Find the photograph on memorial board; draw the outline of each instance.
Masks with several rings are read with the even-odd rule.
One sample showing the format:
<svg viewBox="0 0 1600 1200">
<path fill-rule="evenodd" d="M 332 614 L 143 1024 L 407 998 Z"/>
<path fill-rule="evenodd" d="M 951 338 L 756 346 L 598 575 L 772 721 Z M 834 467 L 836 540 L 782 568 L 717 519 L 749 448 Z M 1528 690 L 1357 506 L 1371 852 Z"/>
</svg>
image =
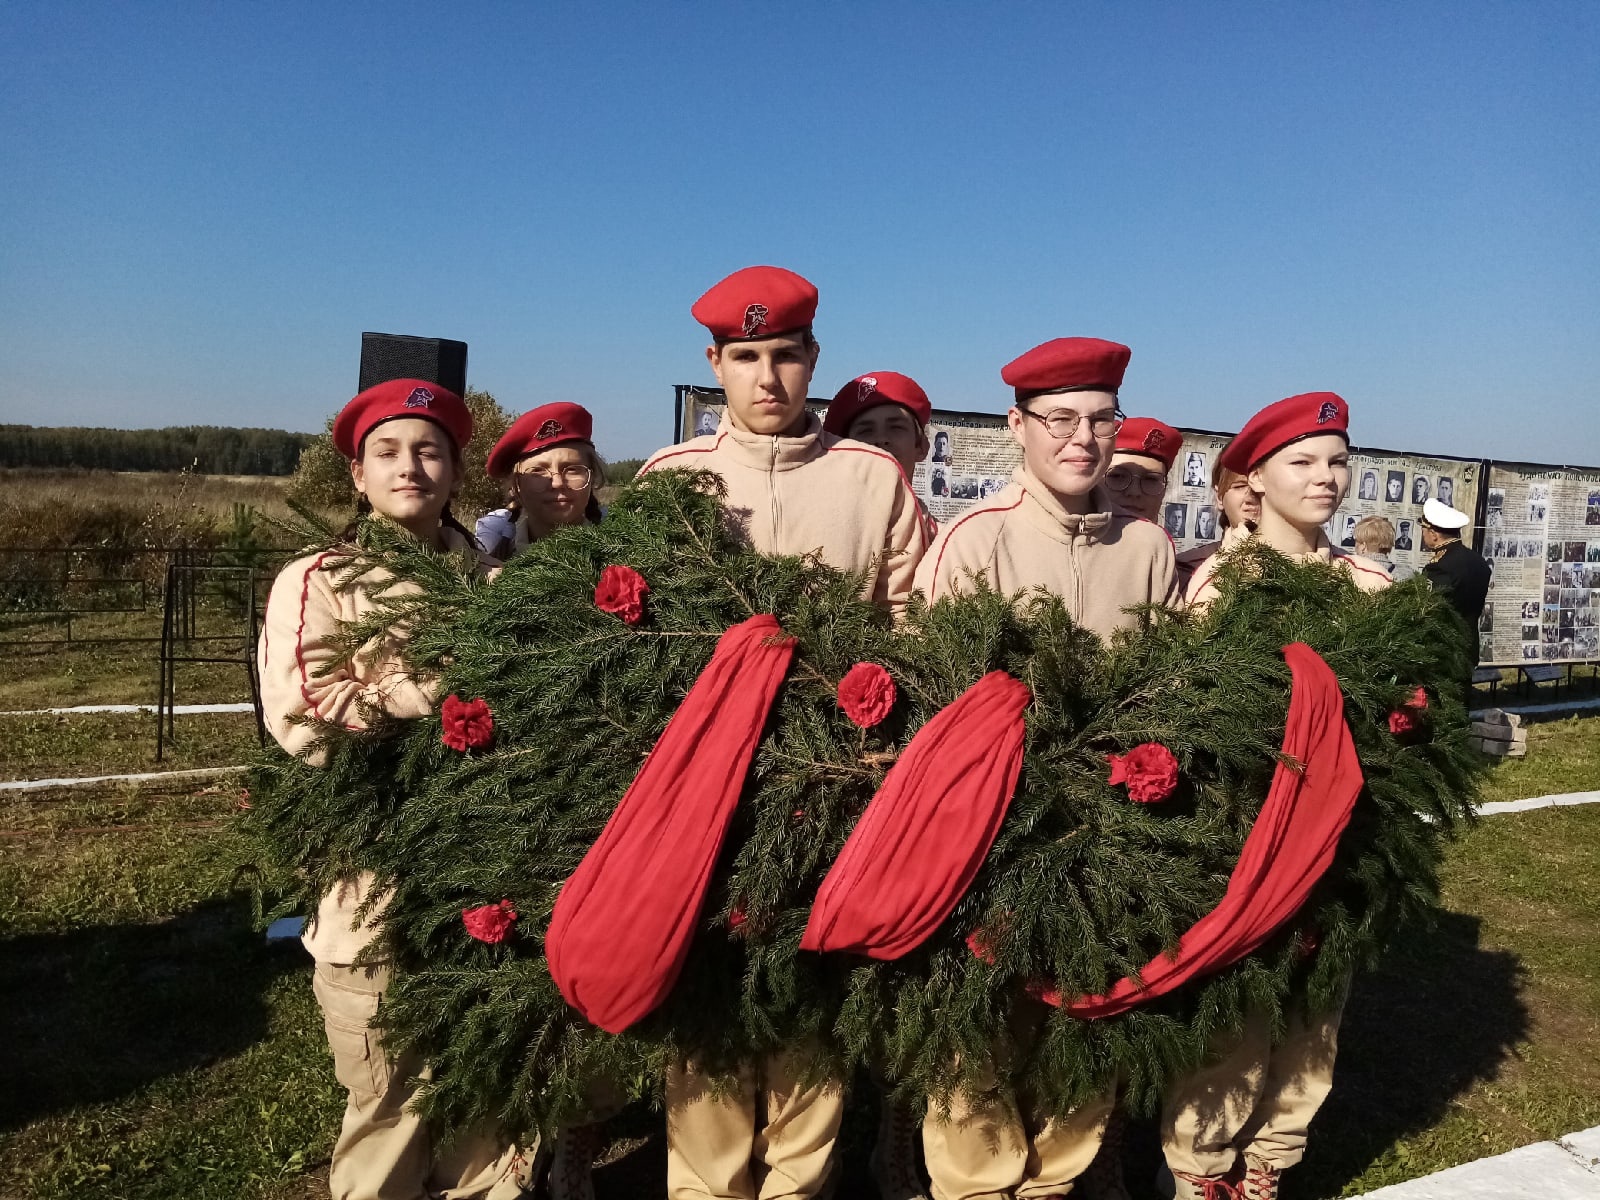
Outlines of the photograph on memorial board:
<svg viewBox="0 0 1600 1200">
<path fill-rule="evenodd" d="M 1187 504 L 1181 503 L 1169 503 L 1164 506 L 1164 527 L 1169 536 L 1176 540 L 1186 538 L 1187 520 Z"/>
<path fill-rule="evenodd" d="M 1585 524 L 1591 526 L 1600 526 L 1600 490 L 1593 490 L 1588 492 L 1586 509 Z"/>
<path fill-rule="evenodd" d="M 1423 505 L 1430 497 L 1430 482 L 1429 477 L 1419 474 L 1414 477 L 1412 487 L 1412 505 Z"/>
<path fill-rule="evenodd" d="M 1539 538 L 1523 538 L 1522 543 L 1522 556 L 1529 559 L 1538 559 L 1543 547 Z"/>
<path fill-rule="evenodd" d="M 1563 544 L 1563 561 L 1573 563 L 1584 562 L 1587 548 L 1586 543 L 1582 541 L 1568 541 Z"/>
<path fill-rule="evenodd" d="M 1438 476 L 1435 494 L 1440 503 L 1454 507 L 1454 480 L 1448 476 Z"/>
<path fill-rule="evenodd" d="M 1200 542 L 1207 542 L 1215 539 L 1217 535 L 1217 511 L 1214 505 L 1203 505 L 1197 511 L 1194 538 Z"/>
<path fill-rule="evenodd" d="M 1362 472 L 1358 493 L 1358 499 L 1375 501 L 1377 497 L 1377 471 L 1370 469 Z"/>
<path fill-rule="evenodd" d="M 1391 470 L 1387 472 L 1385 499 L 1390 503 L 1401 503 L 1404 499 L 1406 475 L 1404 471 Z"/>
<path fill-rule="evenodd" d="M 1547 545 L 1546 554 L 1547 561 L 1559 563 L 1561 559 L 1561 548 L 1559 543 L 1551 543 Z"/>
<path fill-rule="evenodd" d="M 1525 644 L 1522 650 L 1522 656 L 1524 660 L 1538 660 L 1540 647 L 1536 644 Z"/>
<path fill-rule="evenodd" d="M 719 416 L 710 409 L 702 409 L 696 419 L 695 432 L 697 436 L 715 435 L 719 424 Z"/>
<path fill-rule="evenodd" d="M 1560 594 L 1559 584 L 1551 586 L 1546 586 L 1543 590 L 1543 601 L 1546 606 L 1559 606 Z"/>
<path fill-rule="evenodd" d="M 1544 583 L 1559 586 L 1561 582 L 1562 563 L 1547 563 L 1544 570 Z"/>
<path fill-rule="evenodd" d="M 1524 620 L 1538 620 L 1540 606 L 1538 600 L 1528 600 L 1523 602 L 1521 609 L 1521 618 Z"/>
<path fill-rule="evenodd" d="M 1207 462 L 1207 457 L 1205 453 L 1200 451 L 1187 451 L 1182 479 L 1183 487 L 1204 487 L 1208 485 Z"/>
<path fill-rule="evenodd" d="M 1491 603 L 1486 603 L 1479 620 L 1479 632 L 1493 632 L 1494 626 L 1494 605 Z"/>
<path fill-rule="evenodd" d="M 933 436 L 930 460 L 935 463 L 951 463 L 952 457 L 951 437 L 947 431 L 939 430 Z"/>
<path fill-rule="evenodd" d="M 1540 625 L 1537 622 L 1529 624 L 1522 624 L 1522 641 L 1534 641 L 1538 639 L 1540 635 Z"/>
<path fill-rule="evenodd" d="M 1401 551 L 1408 551 L 1413 549 L 1413 521 L 1402 519 L 1397 524 L 1397 530 L 1394 548 Z"/>
<path fill-rule="evenodd" d="M 1587 561 L 1593 563 L 1600 563 L 1600 541 L 1595 542 L 1589 542 L 1587 548 Z"/>
<path fill-rule="evenodd" d="M 936 467 L 932 470 L 930 489 L 933 495 L 937 497 L 946 497 L 950 495 L 950 491 L 947 480 L 946 471 L 941 467 Z"/>
<path fill-rule="evenodd" d="M 1343 517 L 1337 541 L 1341 548 L 1352 549 L 1355 544 L 1355 532 L 1356 518 L 1352 515 L 1347 514 Z"/>
</svg>

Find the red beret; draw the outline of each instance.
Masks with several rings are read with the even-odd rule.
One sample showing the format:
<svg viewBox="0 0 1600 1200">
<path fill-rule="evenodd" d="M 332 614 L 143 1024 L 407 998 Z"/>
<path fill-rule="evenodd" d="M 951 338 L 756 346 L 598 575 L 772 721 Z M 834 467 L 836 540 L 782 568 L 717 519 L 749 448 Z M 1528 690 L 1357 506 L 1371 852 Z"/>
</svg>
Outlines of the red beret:
<svg viewBox="0 0 1600 1200">
<path fill-rule="evenodd" d="M 578 440 L 592 442 L 593 419 L 589 411 L 576 403 L 558 402 L 538 407 L 517 418 L 497 442 L 488 455 L 486 470 L 489 477 L 500 478 L 510 475 L 518 459 L 563 443 Z"/>
<path fill-rule="evenodd" d="M 367 389 L 348 402 L 335 419 L 332 434 L 335 447 L 346 459 L 355 460 L 364 439 L 373 427 L 387 420 L 399 418 L 420 418 L 432 421 L 448 433 L 459 450 L 471 440 L 473 425 L 471 413 L 459 396 L 435 383 L 411 378 L 390 380 Z"/>
<path fill-rule="evenodd" d="M 1183 442 L 1182 434 L 1173 427 L 1153 418 L 1143 417 L 1130 417 L 1125 420 L 1116 437 L 1114 452 L 1144 455 L 1158 459 L 1170 470 Z"/>
<path fill-rule="evenodd" d="M 1120 386 L 1132 352 L 1125 345 L 1094 338 L 1057 338 L 1035 347 L 1007 364 L 1001 371 L 1002 381 L 1016 389 L 1019 401 L 1033 394 L 1065 390 L 1103 390 L 1115 393 Z"/>
<path fill-rule="evenodd" d="M 909 410 L 921 425 L 926 425 L 931 416 L 931 405 L 925 392 L 913 379 L 900 373 L 883 371 L 862 375 L 844 385 L 829 403 L 824 422 L 825 431 L 842 436 L 847 435 L 850 425 L 860 413 L 884 404 L 898 404 Z"/>
<path fill-rule="evenodd" d="M 752 266 L 733 273 L 709 289 L 692 307 L 692 314 L 716 339 L 726 341 L 763 339 L 806 329 L 812 324 L 818 301 L 818 292 L 814 285 L 794 272 L 771 266 Z"/>
<path fill-rule="evenodd" d="M 1257 412 L 1223 451 L 1220 460 L 1222 467 L 1244 475 L 1264 459 L 1292 442 L 1322 434 L 1338 434 L 1348 442 L 1348 404 L 1333 392 L 1313 392 L 1290 397 L 1270 405 Z"/>
</svg>

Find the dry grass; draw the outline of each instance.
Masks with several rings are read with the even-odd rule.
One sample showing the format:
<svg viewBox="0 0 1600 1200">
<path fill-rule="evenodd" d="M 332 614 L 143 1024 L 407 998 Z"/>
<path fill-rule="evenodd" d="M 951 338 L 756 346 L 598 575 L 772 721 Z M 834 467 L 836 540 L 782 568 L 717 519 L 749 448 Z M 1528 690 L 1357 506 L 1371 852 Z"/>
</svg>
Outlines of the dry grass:
<svg viewBox="0 0 1600 1200">
<path fill-rule="evenodd" d="M 142 548 L 180 544 L 215 545 L 232 524 L 235 505 L 244 505 L 270 517 L 290 516 L 285 500 L 287 478 L 77 470 L 0 469 L 0 548 L 48 546 Z"/>
</svg>

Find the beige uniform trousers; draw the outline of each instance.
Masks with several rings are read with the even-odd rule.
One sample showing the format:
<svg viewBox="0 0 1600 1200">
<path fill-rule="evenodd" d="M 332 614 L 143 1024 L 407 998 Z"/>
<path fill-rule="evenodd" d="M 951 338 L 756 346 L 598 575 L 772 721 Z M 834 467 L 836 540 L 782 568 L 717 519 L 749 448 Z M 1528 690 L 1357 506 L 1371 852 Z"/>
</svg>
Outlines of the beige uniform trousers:
<svg viewBox="0 0 1600 1200">
<path fill-rule="evenodd" d="M 713 1093 L 708 1079 L 692 1063 L 676 1065 L 666 1073 L 668 1200 L 799 1200 L 819 1195 L 828 1179 L 833 1147 L 840 1127 L 844 1098 L 842 1085 L 833 1081 L 805 1086 L 798 1077 L 799 1058 L 780 1053 L 742 1071 L 731 1092 Z"/>
<path fill-rule="evenodd" d="M 1098 1153 L 1115 1099 L 1115 1089 L 1061 1119 L 1026 1116 L 1013 1101 L 996 1099 L 976 1100 L 963 1093 L 953 1096 L 947 1116 L 931 1105 L 923 1126 L 924 1154 L 934 1200 L 1000 1200 L 1011 1197 L 1040 1197 L 1069 1192 L 1073 1181 L 1086 1171 Z"/>
<path fill-rule="evenodd" d="M 1163 1150 L 1169 1170 L 1204 1176 L 1222 1176 L 1233 1168 L 1239 1156 L 1282 1170 L 1298 1164 L 1304 1155 L 1309 1125 L 1331 1090 L 1338 1031 L 1344 1000 L 1343 994 L 1334 1010 L 1309 1019 L 1297 1012 L 1288 1019 L 1285 1040 L 1274 1048 L 1268 1022 L 1252 1015 L 1243 1030 L 1218 1060 L 1176 1083 L 1166 1096 L 1162 1117 Z"/>
<path fill-rule="evenodd" d="M 488 1138 L 462 1136 L 437 1148 L 424 1122 L 407 1105 L 417 1090 L 412 1077 L 426 1077 L 427 1070 L 407 1054 L 391 1062 L 370 1025 L 390 976 L 386 964 L 362 967 L 316 962 L 312 987 L 322 1011 L 337 1078 L 348 1090 L 347 1106 L 330 1165 L 329 1184 L 333 1200 L 464 1200 L 477 1197 L 508 1200 L 519 1195 L 525 1182 L 525 1158 L 514 1149 L 500 1146 Z"/>
</svg>

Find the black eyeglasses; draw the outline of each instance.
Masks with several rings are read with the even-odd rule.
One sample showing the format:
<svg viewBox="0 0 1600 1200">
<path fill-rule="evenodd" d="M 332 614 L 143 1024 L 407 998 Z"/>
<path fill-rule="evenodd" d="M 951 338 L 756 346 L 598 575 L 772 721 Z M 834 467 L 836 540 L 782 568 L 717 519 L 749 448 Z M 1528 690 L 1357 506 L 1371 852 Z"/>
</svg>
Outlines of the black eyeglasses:
<svg viewBox="0 0 1600 1200">
<path fill-rule="evenodd" d="M 1067 440 L 1074 435 L 1082 421 L 1088 419 L 1093 436 L 1101 439 L 1114 437 L 1121 427 L 1126 417 L 1117 409 L 1109 413 L 1099 413 L 1087 418 L 1080 414 L 1068 409 L 1056 410 L 1046 415 L 1040 415 L 1019 404 L 1019 411 L 1043 425 L 1051 437 L 1060 440 Z"/>
</svg>

